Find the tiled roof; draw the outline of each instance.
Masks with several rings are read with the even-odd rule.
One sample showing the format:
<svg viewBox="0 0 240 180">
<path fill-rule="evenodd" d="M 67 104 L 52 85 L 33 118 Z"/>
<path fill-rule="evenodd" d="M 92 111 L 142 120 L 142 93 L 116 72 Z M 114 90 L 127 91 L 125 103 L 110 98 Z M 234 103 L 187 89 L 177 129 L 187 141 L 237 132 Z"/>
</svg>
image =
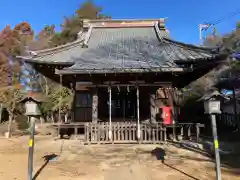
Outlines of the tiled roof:
<svg viewBox="0 0 240 180">
<path fill-rule="evenodd" d="M 204 48 L 173 41 L 168 38 L 168 34 L 164 26 L 164 20 L 156 21 L 147 20 L 149 21 L 118 21 L 95 21 L 86 22 L 85 31 L 79 33 L 79 38 L 77 41 L 55 48 L 36 52 L 29 56 L 19 57 L 30 62 L 54 64 L 63 63 L 73 64 L 72 66 L 62 70 L 62 72 L 69 73 L 83 73 L 90 72 L 95 73 L 106 72 L 123 72 L 132 71 L 136 72 L 143 71 L 166 71 L 181 70 L 177 62 L 194 61 L 204 59 L 211 59 L 218 55 L 217 53 L 213 53 L 211 49 Z"/>
<path fill-rule="evenodd" d="M 203 101 L 210 100 L 212 98 L 222 98 L 228 100 L 226 99 L 230 99 L 228 97 L 222 94 L 217 90 L 216 89 L 212 89 L 210 90 L 203 95 L 200 99 L 197 100 L 199 101 Z"/>
</svg>

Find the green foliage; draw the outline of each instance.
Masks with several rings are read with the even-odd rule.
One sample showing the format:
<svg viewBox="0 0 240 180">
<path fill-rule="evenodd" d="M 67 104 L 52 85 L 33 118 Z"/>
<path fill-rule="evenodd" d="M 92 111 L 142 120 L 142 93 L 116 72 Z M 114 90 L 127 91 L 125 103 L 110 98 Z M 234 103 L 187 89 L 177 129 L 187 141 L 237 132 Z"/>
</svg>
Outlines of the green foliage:
<svg viewBox="0 0 240 180">
<path fill-rule="evenodd" d="M 80 5 L 80 6 L 75 12 L 77 17 L 80 19 L 104 19 L 109 18 L 107 19 L 111 18 L 109 16 L 105 16 L 105 15 L 101 13 L 103 8 L 99 6 L 96 6 L 93 2 L 92 0 L 88 0 L 84 2 Z"/>
<path fill-rule="evenodd" d="M 236 29 L 240 29 L 240 22 L 237 22 L 236 27 Z"/>
<path fill-rule="evenodd" d="M 16 120 L 17 126 L 19 130 L 27 130 L 29 128 L 28 117 L 24 115 L 18 115 L 16 118 Z"/>
<path fill-rule="evenodd" d="M 63 87 L 58 90 L 54 91 L 52 95 L 52 101 L 54 105 L 52 108 L 53 111 L 57 111 L 60 108 L 63 113 L 67 112 L 68 111 L 72 108 L 73 98 L 73 94 L 71 90 L 65 87 Z"/>
<path fill-rule="evenodd" d="M 60 87 L 60 85 L 57 85 L 53 86 L 49 86 L 49 90 L 47 95 L 47 101 L 42 103 L 40 107 L 43 114 L 47 114 L 49 112 L 54 111 L 58 111 L 60 107 L 60 109 L 62 113 L 66 113 L 67 111 L 71 110 L 73 101 L 73 94 L 71 90 L 65 87 Z"/>
<path fill-rule="evenodd" d="M 66 16 L 64 22 L 62 25 L 62 31 L 60 33 L 56 33 L 52 38 L 50 44 L 50 45 L 54 47 L 60 45 L 67 44 L 65 43 L 71 42 L 77 39 L 78 33 L 79 32 L 81 31 L 82 27 L 82 21 L 77 18 L 79 17 L 74 16 L 67 18 Z"/>
<path fill-rule="evenodd" d="M 61 25 L 62 29 L 63 30 L 59 33 L 57 33 L 52 37 L 50 45 L 53 47 L 60 45 L 67 44 L 65 43 L 71 42 L 77 39 L 77 34 L 82 30 L 83 26 L 83 19 L 109 19 L 112 17 L 108 16 L 106 16 L 100 12 L 102 12 L 102 7 L 97 6 L 90 0 L 86 0 L 88 1 L 83 2 L 77 10 L 76 10 L 74 15 L 70 17 L 65 17 L 63 24 Z"/>
<path fill-rule="evenodd" d="M 40 108 L 41 113 L 44 115 L 45 115 L 52 110 L 52 108 L 54 105 L 52 101 L 51 102 L 51 97 L 49 96 L 48 95 L 49 99 L 48 97 L 49 101 L 41 103 Z"/>
</svg>

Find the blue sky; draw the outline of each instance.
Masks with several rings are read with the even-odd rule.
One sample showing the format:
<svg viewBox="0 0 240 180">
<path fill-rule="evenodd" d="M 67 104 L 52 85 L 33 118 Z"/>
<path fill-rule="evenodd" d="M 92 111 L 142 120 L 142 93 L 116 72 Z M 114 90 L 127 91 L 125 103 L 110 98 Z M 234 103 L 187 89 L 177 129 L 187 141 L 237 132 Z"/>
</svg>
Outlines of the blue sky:
<svg viewBox="0 0 240 180">
<path fill-rule="evenodd" d="M 128 18 L 159 18 L 168 17 L 166 25 L 170 32 L 171 38 L 188 43 L 199 44 L 198 25 L 200 23 L 217 20 L 233 11 L 240 9 L 240 0 L 164 0 L 118 0 L 120 1 L 112 0 L 95 0 L 94 2 L 98 5 L 103 6 L 105 14 L 111 15 L 113 19 Z M 38 32 L 44 25 L 55 24 L 59 30 L 59 26 L 63 20 L 63 17 L 72 15 L 82 1 L 83 0 L 43 0 L 39 1 L 25 0 L 1 0 L 0 23 L 0 27 L 1 29 L 8 24 L 12 26 L 22 21 L 26 21 L 30 23 L 35 32 Z M 236 23 L 240 18 L 240 12 L 237 16 L 229 18 L 218 25 L 217 24 L 217 29 L 220 34 L 226 33 L 234 29 Z"/>
</svg>

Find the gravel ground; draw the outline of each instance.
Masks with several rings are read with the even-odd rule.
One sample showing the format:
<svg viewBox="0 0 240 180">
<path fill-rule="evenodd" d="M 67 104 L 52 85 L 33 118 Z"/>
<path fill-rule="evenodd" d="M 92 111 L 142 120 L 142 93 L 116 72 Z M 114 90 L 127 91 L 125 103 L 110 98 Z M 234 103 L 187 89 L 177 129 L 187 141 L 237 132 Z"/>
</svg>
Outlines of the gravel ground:
<svg viewBox="0 0 240 180">
<path fill-rule="evenodd" d="M 40 180 L 99 180 L 103 179 L 106 180 L 130 180 L 134 179 L 143 180 L 215 180 L 214 164 L 209 158 L 194 152 L 178 148 L 171 145 L 166 146 L 156 145 L 95 145 L 87 146 L 81 145 L 79 141 L 73 140 L 60 140 L 54 141 L 52 137 L 44 136 L 37 136 L 35 144 L 34 167 L 34 174 L 37 174 L 35 179 Z M 26 180 L 27 172 L 27 147 L 28 137 L 24 136 L 16 138 L 8 139 L 0 138 L 0 180 Z M 224 166 L 222 169 L 223 180 L 240 180 L 240 169 Z M 166 150 L 166 158 L 164 164 L 156 157 L 162 148 Z M 53 154 L 58 155 L 57 157 L 47 163 L 44 160 L 44 156 Z"/>
</svg>

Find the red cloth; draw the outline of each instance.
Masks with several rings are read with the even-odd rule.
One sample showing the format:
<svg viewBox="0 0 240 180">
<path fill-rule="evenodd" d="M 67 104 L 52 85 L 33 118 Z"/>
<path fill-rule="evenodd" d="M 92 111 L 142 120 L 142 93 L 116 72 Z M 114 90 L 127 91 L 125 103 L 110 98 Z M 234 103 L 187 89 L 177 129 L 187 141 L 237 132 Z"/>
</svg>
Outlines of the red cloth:
<svg viewBox="0 0 240 180">
<path fill-rule="evenodd" d="M 171 115 L 171 108 L 168 106 L 164 106 L 160 108 L 162 108 L 162 114 L 163 124 L 166 125 L 172 124 L 171 118 L 172 120 Z"/>
</svg>

